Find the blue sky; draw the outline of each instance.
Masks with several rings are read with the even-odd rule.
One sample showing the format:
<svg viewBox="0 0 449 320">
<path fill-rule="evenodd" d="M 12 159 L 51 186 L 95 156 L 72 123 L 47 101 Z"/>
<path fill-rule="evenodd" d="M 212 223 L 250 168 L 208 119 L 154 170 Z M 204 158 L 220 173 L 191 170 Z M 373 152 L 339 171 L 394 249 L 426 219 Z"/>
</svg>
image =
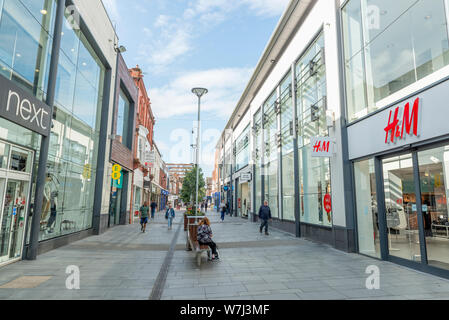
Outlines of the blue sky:
<svg viewBox="0 0 449 320">
<path fill-rule="evenodd" d="M 289 0 L 102 0 L 116 28 L 120 41 L 127 49 L 124 57 L 129 68 L 138 64 L 144 71 L 145 80 L 156 119 L 155 140 L 166 162 L 189 163 L 194 161 L 190 146 L 193 142 L 192 129 L 197 118 L 197 98 L 190 92 L 191 88 L 199 86 L 209 88 L 209 92 L 202 100 L 202 122 L 201 165 L 208 177 L 213 168 L 215 146 L 224 127 L 249 80 L 255 67 Z"/>
</svg>

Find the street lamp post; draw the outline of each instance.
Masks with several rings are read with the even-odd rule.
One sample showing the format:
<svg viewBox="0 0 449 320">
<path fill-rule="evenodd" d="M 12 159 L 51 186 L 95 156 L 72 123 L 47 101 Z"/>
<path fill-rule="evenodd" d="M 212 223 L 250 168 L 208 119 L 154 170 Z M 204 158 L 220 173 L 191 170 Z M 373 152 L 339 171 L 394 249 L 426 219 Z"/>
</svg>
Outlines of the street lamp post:
<svg viewBox="0 0 449 320">
<path fill-rule="evenodd" d="M 197 133 L 196 152 L 196 192 L 195 211 L 195 215 L 196 215 L 198 207 L 198 203 L 199 181 L 199 161 L 200 139 L 200 117 L 201 97 L 209 92 L 208 91 L 208 90 L 204 88 L 193 88 L 192 91 L 198 98 L 198 129 Z"/>
</svg>

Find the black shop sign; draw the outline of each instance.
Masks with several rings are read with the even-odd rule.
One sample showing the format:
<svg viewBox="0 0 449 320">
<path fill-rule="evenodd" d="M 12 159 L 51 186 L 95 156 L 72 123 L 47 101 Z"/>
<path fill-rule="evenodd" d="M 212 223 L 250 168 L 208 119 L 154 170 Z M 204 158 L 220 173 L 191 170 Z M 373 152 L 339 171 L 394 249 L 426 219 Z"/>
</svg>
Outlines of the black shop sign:
<svg viewBox="0 0 449 320">
<path fill-rule="evenodd" d="M 43 136 L 47 136 L 50 134 L 51 126 L 51 108 L 33 95 L 17 86 L 11 81 L 0 75 L 0 117 L 4 118 L 19 125 Z"/>
</svg>

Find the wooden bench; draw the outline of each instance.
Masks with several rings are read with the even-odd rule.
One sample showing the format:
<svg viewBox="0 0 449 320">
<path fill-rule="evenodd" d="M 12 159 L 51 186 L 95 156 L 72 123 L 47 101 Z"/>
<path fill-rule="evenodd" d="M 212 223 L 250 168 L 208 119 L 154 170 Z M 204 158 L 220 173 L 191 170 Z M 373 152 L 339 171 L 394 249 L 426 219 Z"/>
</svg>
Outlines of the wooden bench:
<svg viewBox="0 0 449 320">
<path fill-rule="evenodd" d="M 208 245 L 200 245 L 197 239 L 198 224 L 190 224 L 188 227 L 186 246 L 187 246 L 187 250 L 195 252 L 198 268 L 201 264 L 201 257 L 203 252 L 208 252 L 210 248 L 209 247 Z"/>
</svg>

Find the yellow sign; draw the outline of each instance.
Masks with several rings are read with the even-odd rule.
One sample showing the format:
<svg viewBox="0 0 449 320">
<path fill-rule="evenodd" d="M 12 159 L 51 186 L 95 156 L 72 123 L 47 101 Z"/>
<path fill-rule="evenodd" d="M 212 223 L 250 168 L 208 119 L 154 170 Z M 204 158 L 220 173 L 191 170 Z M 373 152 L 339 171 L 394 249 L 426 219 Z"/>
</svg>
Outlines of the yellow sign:
<svg viewBox="0 0 449 320">
<path fill-rule="evenodd" d="M 119 165 L 117 164 L 112 167 L 112 179 L 115 180 L 119 180 L 121 177 L 121 173 L 122 167 Z"/>
<path fill-rule="evenodd" d="M 83 173 L 82 175 L 84 179 L 90 179 L 91 177 L 91 165 L 89 164 L 85 164 L 83 169 Z"/>
</svg>

